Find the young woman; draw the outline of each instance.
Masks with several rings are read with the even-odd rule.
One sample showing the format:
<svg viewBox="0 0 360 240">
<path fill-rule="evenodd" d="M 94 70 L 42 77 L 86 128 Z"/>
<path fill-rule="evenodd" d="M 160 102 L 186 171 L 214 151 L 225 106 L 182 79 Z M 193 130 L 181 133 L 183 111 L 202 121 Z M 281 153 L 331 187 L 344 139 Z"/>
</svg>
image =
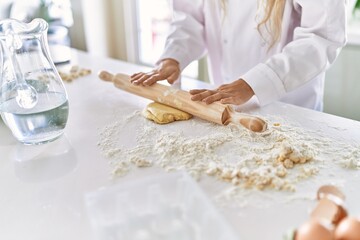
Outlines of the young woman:
<svg viewBox="0 0 360 240">
<path fill-rule="evenodd" d="M 258 99 L 261 106 L 276 100 L 317 110 L 322 110 L 325 71 L 335 60 L 340 50 L 346 44 L 346 19 L 345 0 L 173 0 L 174 18 L 171 31 L 168 37 L 164 51 L 154 70 L 148 73 L 137 73 L 130 76 L 133 84 L 151 85 L 157 81 L 166 79 L 170 83 L 174 83 L 179 77 L 182 70 L 191 62 L 198 59 L 207 54 L 211 81 L 218 87 L 213 90 L 202 89 L 191 90 L 192 100 L 205 102 L 209 104 L 215 101 L 219 101 L 223 103 L 240 105 L 248 101 L 254 94 Z"/>
</svg>

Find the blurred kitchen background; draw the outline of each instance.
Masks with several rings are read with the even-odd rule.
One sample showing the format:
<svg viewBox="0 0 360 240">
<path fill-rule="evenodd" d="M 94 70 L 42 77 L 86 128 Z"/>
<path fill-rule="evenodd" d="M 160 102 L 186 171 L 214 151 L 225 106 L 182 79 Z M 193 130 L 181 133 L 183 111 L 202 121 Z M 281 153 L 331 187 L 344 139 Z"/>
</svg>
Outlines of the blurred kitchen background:
<svg viewBox="0 0 360 240">
<path fill-rule="evenodd" d="M 6 18 L 13 18 L 28 21 L 36 17 L 44 18 L 50 24 L 48 36 L 50 47 L 56 48 L 61 46 L 60 54 L 66 54 L 62 47 L 73 48 L 85 51 L 97 56 L 104 56 L 149 66 L 153 66 L 163 48 L 171 17 L 171 0 L 25 0 L 0 0 L 0 20 Z M 348 42 L 336 62 L 327 73 L 325 93 L 325 112 L 353 119 L 360 120 L 360 0 L 348 0 Z M 189 77 L 207 81 L 208 78 L 205 59 L 190 64 L 183 73 Z M 58 61 L 67 60 L 65 55 Z"/>
</svg>

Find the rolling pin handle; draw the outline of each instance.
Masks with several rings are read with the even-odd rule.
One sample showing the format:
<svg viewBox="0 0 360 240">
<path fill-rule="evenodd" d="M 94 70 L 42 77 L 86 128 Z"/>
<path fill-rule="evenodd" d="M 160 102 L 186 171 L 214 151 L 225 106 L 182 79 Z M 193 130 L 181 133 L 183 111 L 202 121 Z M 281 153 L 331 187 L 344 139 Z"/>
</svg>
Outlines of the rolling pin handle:
<svg viewBox="0 0 360 240">
<path fill-rule="evenodd" d="M 113 82 L 114 78 L 114 77 L 115 76 L 110 73 L 106 71 L 101 71 L 98 73 L 98 77 L 103 80 L 105 81 L 112 82 Z"/>
<path fill-rule="evenodd" d="M 242 125 L 246 128 L 254 132 L 264 132 L 267 128 L 267 126 L 266 122 L 259 118 L 256 117 L 252 117 L 248 116 L 250 117 L 245 117 L 240 119 L 239 122 Z"/>
<path fill-rule="evenodd" d="M 226 108 L 222 117 L 223 123 L 224 125 L 228 125 L 231 122 L 236 124 L 240 124 L 244 127 L 253 132 L 263 132 L 267 130 L 267 122 L 262 119 L 258 117 L 253 116 L 241 113 L 235 112 L 234 109 L 229 107 L 230 108 Z"/>
</svg>

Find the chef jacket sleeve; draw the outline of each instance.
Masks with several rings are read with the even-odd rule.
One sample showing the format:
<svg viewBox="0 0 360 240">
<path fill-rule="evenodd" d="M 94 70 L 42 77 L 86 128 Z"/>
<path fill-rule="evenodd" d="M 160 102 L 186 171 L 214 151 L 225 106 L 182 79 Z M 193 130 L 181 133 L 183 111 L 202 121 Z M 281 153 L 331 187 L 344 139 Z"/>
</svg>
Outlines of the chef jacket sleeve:
<svg viewBox="0 0 360 240">
<path fill-rule="evenodd" d="M 176 59 L 180 65 L 180 69 L 182 70 L 191 62 L 202 57 L 205 53 L 206 49 L 204 37 L 204 25 L 203 4 L 203 0 L 173 0 L 173 20 L 170 27 L 170 32 L 166 41 L 165 48 L 163 54 L 161 55 L 157 64 L 162 60 L 168 58 Z"/>
<path fill-rule="evenodd" d="M 301 11 L 301 15 L 300 26 L 294 29 L 293 40 L 284 47 L 281 53 L 273 55 L 264 63 L 260 63 L 240 77 L 250 85 L 258 98 L 261 105 L 264 105 L 280 98 L 289 92 L 297 88 L 326 70 L 335 60 L 340 50 L 346 44 L 346 19 L 345 0 L 293 0 L 293 6 L 297 11 Z"/>
</svg>

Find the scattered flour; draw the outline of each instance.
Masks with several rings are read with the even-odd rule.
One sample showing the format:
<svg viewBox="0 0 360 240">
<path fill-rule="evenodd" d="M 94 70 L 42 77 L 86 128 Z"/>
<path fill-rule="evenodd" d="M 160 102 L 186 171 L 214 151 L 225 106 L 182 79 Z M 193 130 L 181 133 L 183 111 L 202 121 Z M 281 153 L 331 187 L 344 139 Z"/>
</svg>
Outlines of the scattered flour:
<svg viewBox="0 0 360 240">
<path fill-rule="evenodd" d="M 100 134 L 100 140 L 98 144 L 104 155 L 109 159 L 115 177 L 124 175 L 134 167 L 142 167 L 159 166 L 169 171 L 185 170 L 197 179 L 207 175 L 223 182 L 228 182 L 233 185 L 232 190 L 228 190 L 229 196 L 245 189 L 271 189 L 285 191 L 295 191 L 297 182 L 313 177 L 330 164 L 350 169 L 360 169 L 360 146 L 355 146 L 337 141 L 320 135 L 316 133 L 288 123 L 283 119 L 279 119 L 275 116 L 268 116 L 268 122 L 272 123 L 267 131 L 263 133 L 253 133 L 240 126 L 231 125 L 223 126 L 210 123 L 195 118 L 190 121 L 191 129 L 186 128 L 189 123 L 178 123 L 165 126 L 160 126 L 141 117 L 140 111 L 136 111 L 132 114 L 121 119 L 103 128 Z M 134 137 L 124 141 L 124 135 Z"/>
</svg>

